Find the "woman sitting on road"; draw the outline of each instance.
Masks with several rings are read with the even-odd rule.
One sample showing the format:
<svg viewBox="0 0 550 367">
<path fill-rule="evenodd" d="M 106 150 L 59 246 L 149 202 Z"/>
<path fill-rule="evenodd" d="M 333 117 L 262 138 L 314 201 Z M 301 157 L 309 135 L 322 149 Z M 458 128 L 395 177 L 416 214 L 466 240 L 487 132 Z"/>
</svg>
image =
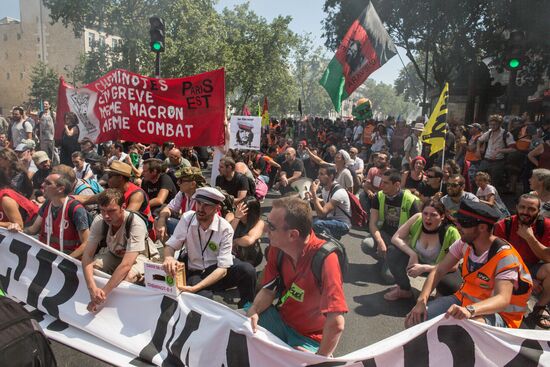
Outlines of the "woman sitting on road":
<svg viewBox="0 0 550 367">
<path fill-rule="evenodd" d="M 233 244 L 233 254 L 239 259 L 250 263 L 255 267 L 261 263 L 263 256 L 260 245 L 260 239 L 263 233 L 265 222 L 260 218 L 261 212 L 260 202 L 253 197 L 247 197 L 245 200 L 237 205 L 235 214 L 231 224 L 234 231 Z"/>
<path fill-rule="evenodd" d="M 425 203 L 422 212 L 414 215 L 392 236 L 392 245 L 388 248 L 387 257 L 388 266 L 398 285 L 383 296 L 388 301 L 393 301 L 403 298 L 409 298 L 413 296 L 410 283 L 409 276 L 414 278 L 429 273 L 437 263 L 443 259 L 449 246 L 461 237 L 458 231 L 454 226 L 445 224 L 445 208 L 438 200 L 432 200 Z M 440 282 L 437 289 L 440 295 L 450 295 L 460 288 L 462 281 L 459 271 L 455 268 L 453 272 L 447 274 Z"/>
<path fill-rule="evenodd" d="M 0 172 L 0 227 L 7 228 L 10 223 L 17 223 L 22 228 L 32 223 L 38 212 L 38 206 L 33 202 L 10 187 L 10 180 L 2 169 Z"/>
<path fill-rule="evenodd" d="M 426 164 L 426 160 L 421 156 L 418 156 L 412 159 L 411 164 L 412 170 L 403 172 L 401 180 L 401 187 L 411 190 L 417 190 L 420 186 L 424 179 L 424 168 Z"/>
</svg>

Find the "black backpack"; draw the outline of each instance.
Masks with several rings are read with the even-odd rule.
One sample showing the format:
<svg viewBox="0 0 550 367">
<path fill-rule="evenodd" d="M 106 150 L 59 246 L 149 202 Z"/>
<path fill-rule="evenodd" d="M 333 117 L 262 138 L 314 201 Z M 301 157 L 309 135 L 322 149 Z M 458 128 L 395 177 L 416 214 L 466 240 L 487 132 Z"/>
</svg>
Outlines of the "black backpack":
<svg viewBox="0 0 550 367">
<path fill-rule="evenodd" d="M 22 306 L 13 300 L 6 297 L 0 297 L 0 363 L 3 367 L 36 366 L 57 366 L 56 360 L 49 343 L 40 326 Z"/>
<path fill-rule="evenodd" d="M 544 218 L 540 217 L 536 219 L 535 229 L 534 233 L 536 238 L 538 239 L 543 237 L 545 230 L 544 222 Z M 511 234 L 512 222 L 512 217 L 508 217 L 504 219 L 505 231 L 506 240 L 509 240 Z"/>
<path fill-rule="evenodd" d="M 321 234 L 315 234 L 319 237 L 326 240 L 326 241 L 317 251 L 314 255 L 311 264 L 311 269 L 320 290 L 322 290 L 322 270 L 324 262 L 327 256 L 334 252 L 338 254 L 338 259 L 343 279 L 346 274 L 349 266 L 349 262 L 344 245 L 339 241 L 325 232 Z M 284 288 L 284 284 L 282 270 L 283 252 L 279 250 L 276 264 L 279 275 L 280 287 L 278 287 L 281 292 Z M 267 259 L 267 252 L 266 257 Z"/>
</svg>

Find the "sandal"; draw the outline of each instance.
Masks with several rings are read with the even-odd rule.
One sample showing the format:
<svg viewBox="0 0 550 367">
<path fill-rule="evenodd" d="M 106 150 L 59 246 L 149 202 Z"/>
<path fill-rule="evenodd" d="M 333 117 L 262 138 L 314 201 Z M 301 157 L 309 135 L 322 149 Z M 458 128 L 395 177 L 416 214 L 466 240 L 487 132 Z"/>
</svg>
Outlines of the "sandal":
<svg viewBox="0 0 550 367">
<path fill-rule="evenodd" d="M 529 324 L 534 328 L 535 325 L 542 329 L 546 330 L 550 329 L 550 313 L 546 305 L 535 305 L 532 312 L 527 316 L 527 320 L 529 320 Z"/>
<path fill-rule="evenodd" d="M 389 292 L 385 293 L 383 297 L 386 301 L 396 301 L 400 299 L 411 298 L 412 298 L 413 294 L 411 290 L 404 290 L 397 286 L 398 287 L 391 288 Z"/>
</svg>

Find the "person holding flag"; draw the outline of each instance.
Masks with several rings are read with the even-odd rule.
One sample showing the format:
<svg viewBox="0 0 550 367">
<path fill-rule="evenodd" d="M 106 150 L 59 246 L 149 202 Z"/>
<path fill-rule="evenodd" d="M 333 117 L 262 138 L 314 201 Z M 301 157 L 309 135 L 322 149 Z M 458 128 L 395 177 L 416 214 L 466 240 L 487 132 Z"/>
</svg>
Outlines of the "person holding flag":
<svg viewBox="0 0 550 367">
<path fill-rule="evenodd" d="M 445 85 L 437 103 L 421 135 L 422 141 L 430 145 L 430 156 L 432 156 L 440 151 L 444 152 L 447 127 L 446 121 L 447 119 L 448 87 L 448 83 L 445 83 Z M 442 162 L 444 162 L 444 153 L 443 154 Z"/>
</svg>

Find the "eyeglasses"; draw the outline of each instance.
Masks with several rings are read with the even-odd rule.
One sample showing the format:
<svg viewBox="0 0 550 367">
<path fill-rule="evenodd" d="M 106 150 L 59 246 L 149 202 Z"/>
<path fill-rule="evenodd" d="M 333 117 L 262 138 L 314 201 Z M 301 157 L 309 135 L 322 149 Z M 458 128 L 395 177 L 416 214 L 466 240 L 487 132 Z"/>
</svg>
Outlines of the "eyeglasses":
<svg viewBox="0 0 550 367">
<path fill-rule="evenodd" d="M 455 188 L 463 186 L 463 184 L 461 183 L 447 183 L 447 186 L 453 188 Z"/>
<path fill-rule="evenodd" d="M 289 230 L 290 228 L 285 226 L 284 228 L 278 228 L 273 225 L 267 218 L 265 221 L 268 227 L 269 231 L 276 231 L 280 229 L 283 230 Z"/>
</svg>

